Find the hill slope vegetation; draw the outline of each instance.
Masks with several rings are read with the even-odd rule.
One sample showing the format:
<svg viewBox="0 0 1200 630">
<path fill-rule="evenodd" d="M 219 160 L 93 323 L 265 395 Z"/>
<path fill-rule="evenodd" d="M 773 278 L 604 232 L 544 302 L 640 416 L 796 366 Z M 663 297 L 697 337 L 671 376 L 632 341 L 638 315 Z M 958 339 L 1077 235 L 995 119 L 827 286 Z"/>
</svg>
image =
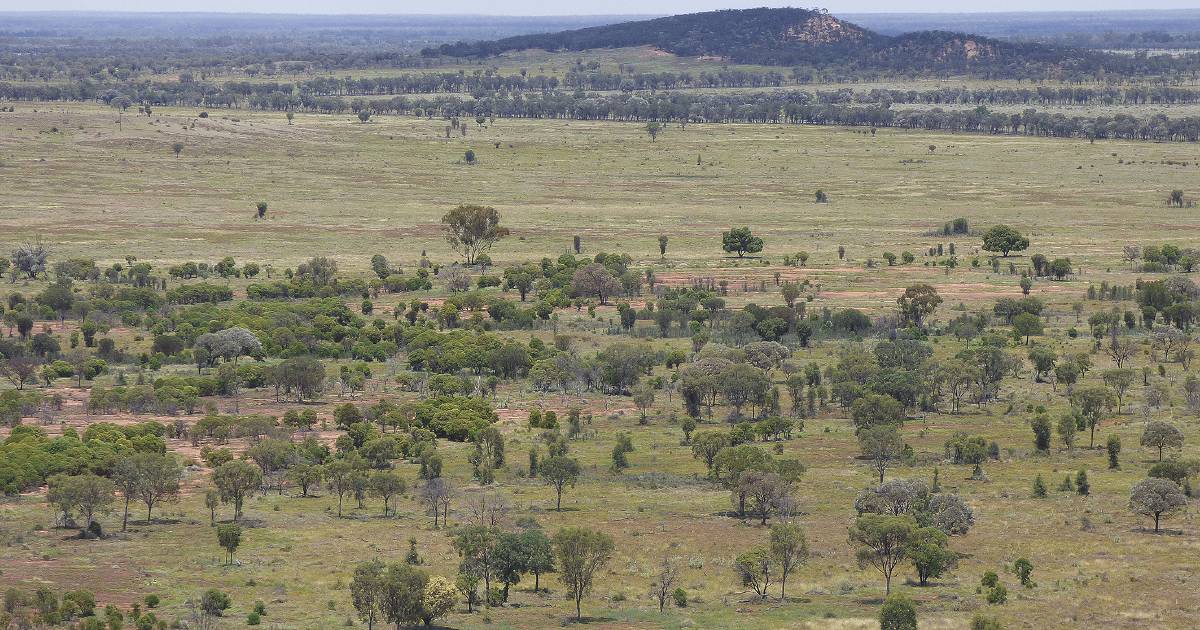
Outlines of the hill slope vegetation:
<svg viewBox="0 0 1200 630">
<path fill-rule="evenodd" d="M 1008 42 L 974 35 L 944 31 L 922 31 L 893 36 L 882 35 L 819 10 L 791 8 L 760 8 L 743 10 L 726 10 L 688 14 L 543 34 L 517 36 L 491 41 L 450 43 L 423 51 L 427 56 L 484 57 L 515 50 L 534 49 L 579 51 L 592 49 L 649 46 L 681 56 L 716 57 L 738 63 L 784 66 L 841 66 L 857 69 L 885 69 L 911 71 L 996 71 L 1033 66 L 1076 66 L 1098 55 L 1077 50 L 1036 44 Z"/>
</svg>

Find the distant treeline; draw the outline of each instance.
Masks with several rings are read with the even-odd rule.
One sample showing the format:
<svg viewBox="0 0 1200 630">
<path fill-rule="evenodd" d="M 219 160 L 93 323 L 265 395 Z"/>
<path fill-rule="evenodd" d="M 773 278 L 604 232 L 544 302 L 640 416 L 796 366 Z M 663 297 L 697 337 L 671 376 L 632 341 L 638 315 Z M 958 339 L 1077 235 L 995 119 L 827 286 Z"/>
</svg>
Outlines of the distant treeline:
<svg viewBox="0 0 1200 630">
<path fill-rule="evenodd" d="M 1165 30 L 1153 30 L 1140 32 L 1126 32 L 1108 31 L 1101 33 L 1065 33 L 1046 36 L 1020 36 L 1013 38 L 1018 40 L 1080 48 L 1107 50 L 1138 50 L 1149 49 L 1184 50 L 1200 48 L 1200 30 L 1184 32 L 1169 32 Z"/>
<path fill-rule="evenodd" d="M 557 76 L 518 74 L 507 75 L 485 72 L 467 74 L 463 72 L 415 73 L 389 77 L 357 78 L 322 77 L 298 82 L 294 88 L 301 94 L 332 96 L 461 93 L 484 95 L 497 92 L 527 92 L 552 90 L 560 88 L 611 91 L 621 90 L 628 91 L 691 88 L 738 88 L 781 87 L 797 80 L 777 71 L 758 72 L 730 69 L 700 73 L 604 72 L 583 66 L 578 66 L 566 72 L 562 80 Z"/>
<path fill-rule="evenodd" d="M 235 84 L 222 87 L 202 84 L 199 93 L 160 92 L 149 86 L 126 95 L 110 89 L 101 95 L 85 89 L 75 90 L 59 87 L 0 84 L 0 99 L 101 101 L 124 109 L 141 102 L 149 106 L 237 107 L 264 110 L 333 113 L 361 112 L 443 118 L 470 117 L 535 118 L 679 123 L 698 122 L 736 123 L 742 122 L 884 127 L 1042 136 L 1104 138 L 1194 142 L 1200 138 L 1200 117 L 1169 118 L 1161 114 L 1144 117 L 1121 114 L 1090 117 L 1041 112 L 1030 108 L 1018 113 L 991 112 L 982 103 L 975 107 L 949 111 L 940 109 L 908 110 L 892 108 L 891 91 L 875 90 L 876 101 L 863 101 L 852 95 L 850 102 L 836 102 L 839 92 L 814 93 L 803 90 L 784 90 L 724 93 L 704 92 L 620 92 L 603 94 L 583 91 L 496 92 L 482 97 L 462 94 L 398 95 L 387 98 L 348 98 L 301 93 L 291 84 L 280 84 L 266 93 L 262 84 Z M 909 102 L 933 102 L 914 97 Z"/>
<path fill-rule="evenodd" d="M 1055 105 L 1059 106 L 1110 105 L 1181 104 L 1200 103 L 1200 89 L 1185 87 L 1141 85 L 1137 86 L 1077 87 L 1053 87 L 1007 88 L 990 87 L 980 88 L 940 88 L 932 90 L 908 90 L 874 89 L 866 92 L 847 89 L 816 91 L 816 98 L 821 103 L 899 104 L 994 105 Z"/>
<path fill-rule="evenodd" d="M 196 104 L 207 98 L 262 96 L 278 92 L 317 96 L 365 96 L 455 93 L 481 96 L 498 92 L 537 92 L 562 88 L 611 91 L 620 90 L 631 91 L 690 88 L 749 88 L 778 87 L 812 81 L 812 75 L 792 73 L 790 77 L 778 71 L 756 72 L 732 69 L 696 73 L 604 72 L 582 66 L 566 71 L 565 76 L 516 74 L 504 75 L 489 71 L 408 73 L 386 77 L 319 77 L 303 80 L 237 80 L 224 82 L 196 80 L 191 73 L 181 73 L 179 80 L 153 80 L 99 81 L 84 79 L 68 83 L 60 82 L 53 83 L 29 81 L 0 82 L 0 98 L 19 100 L 58 100 L 64 94 L 87 99 L 113 91 L 144 101 L 150 98 L 171 99 L 181 103 Z"/>
<path fill-rule="evenodd" d="M 242 106 L 283 108 L 292 97 L 326 97 L 383 96 L 425 94 L 469 94 L 479 99 L 505 93 L 547 92 L 562 89 L 637 92 L 696 88 L 766 88 L 806 85 L 812 77 L 798 70 L 787 76 L 780 72 L 751 72 L 733 69 L 714 72 L 606 73 L 580 66 L 566 73 L 565 79 L 544 75 L 449 72 L 410 73 L 387 77 L 321 77 L 297 81 L 228 81 L 223 83 L 195 81 L 188 75 L 177 81 L 132 81 L 117 83 L 99 83 L 86 79 L 70 83 L 0 82 L 0 100 L 102 100 L 109 102 L 123 98 L 132 103 L 159 105 L 233 107 Z M 858 90 L 848 87 L 831 90 L 812 89 L 811 96 L 820 104 L 1020 105 L 1127 105 L 1200 103 L 1200 87 L 1148 84 L 1132 85 L 993 87 L 948 87 L 926 90 L 876 89 Z"/>
</svg>

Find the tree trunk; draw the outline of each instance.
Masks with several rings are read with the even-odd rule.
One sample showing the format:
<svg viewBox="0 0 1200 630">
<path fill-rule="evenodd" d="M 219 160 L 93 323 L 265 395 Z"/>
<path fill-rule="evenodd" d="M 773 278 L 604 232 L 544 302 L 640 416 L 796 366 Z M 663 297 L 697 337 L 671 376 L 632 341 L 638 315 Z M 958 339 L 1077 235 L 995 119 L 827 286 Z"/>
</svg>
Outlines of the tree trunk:
<svg viewBox="0 0 1200 630">
<path fill-rule="evenodd" d="M 125 499 L 123 519 L 122 528 L 122 532 L 127 531 L 127 526 L 129 510 L 130 498 L 127 496 Z M 1161 460 L 1161 454 L 1160 457 Z"/>
</svg>

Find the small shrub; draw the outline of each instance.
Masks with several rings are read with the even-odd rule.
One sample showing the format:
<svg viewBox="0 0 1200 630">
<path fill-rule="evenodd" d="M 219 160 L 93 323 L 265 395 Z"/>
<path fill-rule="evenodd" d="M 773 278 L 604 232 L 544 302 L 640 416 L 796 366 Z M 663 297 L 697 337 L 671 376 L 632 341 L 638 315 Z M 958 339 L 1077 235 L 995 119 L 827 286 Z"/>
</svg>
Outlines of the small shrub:
<svg viewBox="0 0 1200 630">
<path fill-rule="evenodd" d="M 914 602 L 908 597 L 898 594 L 894 594 L 887 597 L 879 612 L 880 630 L 917 630 L 917 616 Z"/>
</svg>

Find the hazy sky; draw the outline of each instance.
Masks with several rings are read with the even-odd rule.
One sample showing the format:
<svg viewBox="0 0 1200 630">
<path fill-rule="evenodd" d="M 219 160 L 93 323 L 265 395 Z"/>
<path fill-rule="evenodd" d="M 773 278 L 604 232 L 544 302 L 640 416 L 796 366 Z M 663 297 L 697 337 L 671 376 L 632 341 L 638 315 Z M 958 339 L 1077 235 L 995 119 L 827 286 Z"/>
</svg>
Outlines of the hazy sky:
<svg viewBox="0 0 1200 630">
<path fill-rule="evenodd" d="M 589 2 L 566 0 L 456 0 L 452 2 L 436 2 L 405 0 L 205 0 L 201 3 L 194 0 L 0 0 L 0 10 L 29 11 L 64 10 L 249 12 L 309 13 L 472 14 L 539 15 L 670 14 L 726 8 L 741 8 L 761 6 L 823 6 L 833 13 L 862 12 L 947 12 L 1092 10 L 1200 8 L 1200 0 L 1014 0 L 998 4 L 990 0 L 844 0 L 776 2 L 737 0 L 596 0 Z"/>
</svg>

